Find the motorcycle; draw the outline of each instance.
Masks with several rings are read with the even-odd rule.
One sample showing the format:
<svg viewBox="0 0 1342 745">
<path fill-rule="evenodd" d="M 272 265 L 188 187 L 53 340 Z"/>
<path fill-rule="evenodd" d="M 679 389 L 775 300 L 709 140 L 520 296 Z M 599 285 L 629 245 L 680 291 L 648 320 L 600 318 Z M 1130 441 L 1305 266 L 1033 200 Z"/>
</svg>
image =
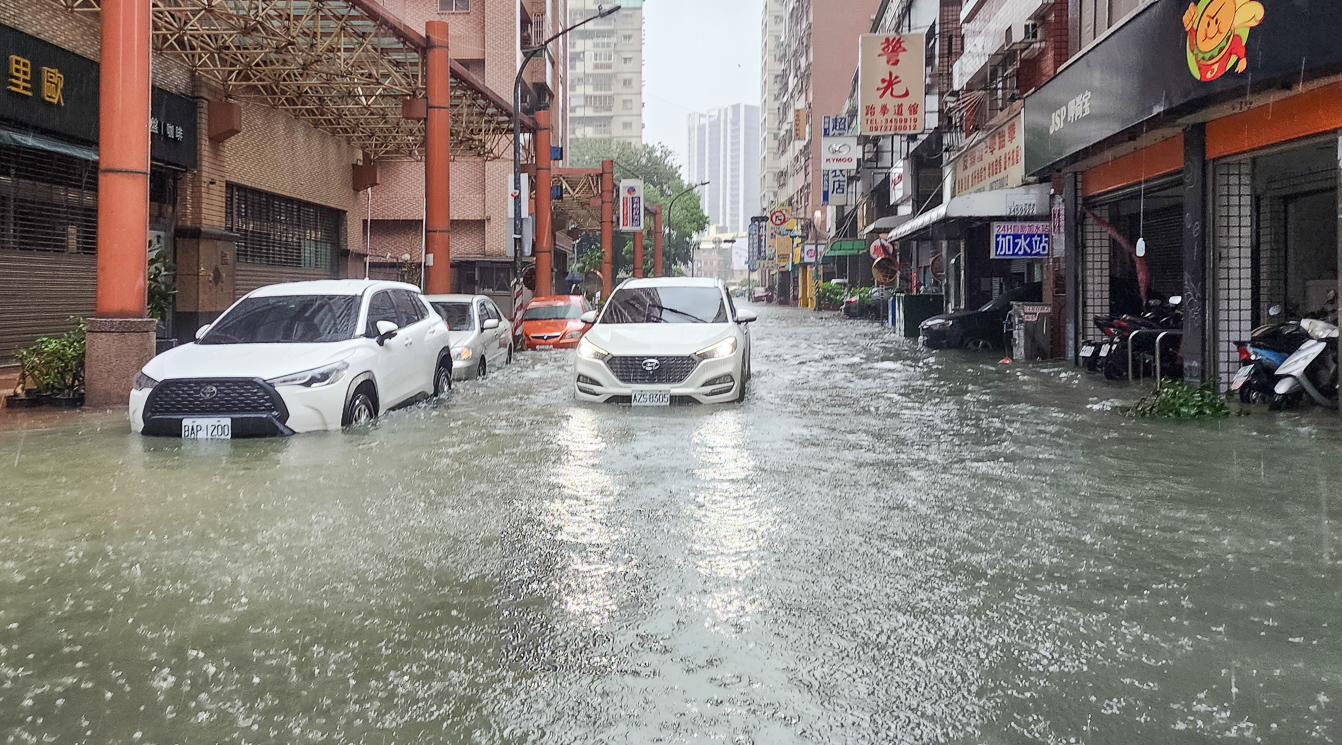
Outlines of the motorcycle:
<svg viewBox="0 0 1342 745">
<path fill-rule="evenodd" d="M 1270 409 L 1279 410 L 1297 404 L 1306 394 L 1319 405 L 1334 409 L 1338 409 L 1338 326 L 1323 320 L 1306 318 L 1300 321 L 1300 327 L 1311 337 L 1288 358 L 1280 364 L 1276 371 L 1277 378 L 1272 397 L 1269 401 Z"/>
<path fill-rule="evenodd" d="M 1267 310 L 1273 321 L 1253 330 L 1249 341 L 1235 341 L 1242 366 L 1230 383 L 1230 391 L 1238 394 L 1242 403 L 1251 404 L 1263 401 L 1273 402 L 1279 367 L 1312 338 L 1298 321 L 1279 320 L 1284 312 L 1282 305 L 1275 305 Z M 1306 314 L 1305 318 L 1336 321 L 1336 292 L 1330 291 L 1322 306 L 1315 312 Z"/>
<path fill-rule="evenodd" d="M 1102 371 L 1108 380 L 1128 379 L 1129 359 L 1128 347 L 1132 344 L 1132 356 L 1136 372 L 1143 376 L 1155 374 L 1156 349 L 1158 333 L 1145 333 L 1132 338 L 1139 331 L 1164 331 L 1179 330 L 1183 328 L 1182 296 L 1173 296 L 1168 301 L 1154 300 L 1149 303 L 1146 311 L 1138 315 L 1104 316 L 1095 318 L 1096 325 L 1110 340 L 1097 350 L 1095 368 Z M 1171 335 L 1160 341 L 1161 377 L 1178 379 L 1182 374 L 1182 366 L 1178 359 L 1181 345 L 1180 338 Z"/>
</svg>

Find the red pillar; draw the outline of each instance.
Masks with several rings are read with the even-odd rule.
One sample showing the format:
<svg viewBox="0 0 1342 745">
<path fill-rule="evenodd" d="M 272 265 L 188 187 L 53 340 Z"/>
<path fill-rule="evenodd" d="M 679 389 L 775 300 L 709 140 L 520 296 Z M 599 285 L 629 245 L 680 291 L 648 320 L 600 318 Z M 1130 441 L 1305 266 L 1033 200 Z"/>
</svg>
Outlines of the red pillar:
<svg viewBox="0 0 1342 745">
<path fill-rule="evenodd" d="M 133 375 L 155 355 L 155 320 L 147 317 L 147 280 L 148 190 L 150 164 L 151 0 L 104 0 L 101 6 L 101 50 L 95 316 L 87 322 L 85 373 L 86 402 L 91 406 L 123 405 L 128 401 Z"/>
<path fill-rule="evenodd" d="M 660 204 L 653 207 L 654 215 L 654 265 L 653 270 L 654 276 L 659 277 L 664 276 L 663 269 L 663 253 L 664 249 L 663 242 L 664 238 L 663 223 L 663 208 Z"/>
<path fill-rule="evenodd" d="M 611 294 L 613 281 L 613 221 L 614 163 L 610 160 L 602 161 L 601 190 L 601 244 L 602 250 L 603 300 L 609 298 Z"/>
<path fill-rule="evenodd" d="M 552 255 L 554 234 L 552 223 L 552 180 L 550 113 L 547 109 L 535 112 L 536 134 L 535 146 L 536 150 L 535 245 L 536 284 L 535 297 L 552 296 L 553 272 Z"/>
<path fill-rule="evenodd" d="M 633 277 L 640 278 L 644 277 L 644 235 L 642 230 L 633 234 Z"/>
<path fill-rule="evenodd" d="M 451 273 L 450 147 L 450 82 L 449 25 L 442 21 L 429 21 L 426 25 L 426 81 L 427 103 L 425 168 L 425 233 L 426 267 L 425 290 L 427 294 L 446 294 L 451 292 Z"/>
</svg>

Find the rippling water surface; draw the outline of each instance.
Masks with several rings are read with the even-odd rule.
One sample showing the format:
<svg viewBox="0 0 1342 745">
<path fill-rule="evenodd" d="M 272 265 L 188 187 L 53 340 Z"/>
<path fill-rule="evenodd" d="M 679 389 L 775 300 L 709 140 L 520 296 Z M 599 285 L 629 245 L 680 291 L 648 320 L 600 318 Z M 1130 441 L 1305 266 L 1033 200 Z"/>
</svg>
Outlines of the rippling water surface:
<svg viewBox="0 0 1342 745">
<path fill-rule="evenodd" d="M 574 404 L 565 354 L 530 355 L 483 383 L 460 386 L 449 402 L 392 414 L 368 432 L 220 443 L 138 439 L 115 413 L 0 435 L 0 740 L 6 743 L 1181 743 L 1233 738 L 1281 744 L 1342 740 L 1342 546 L 1342 419 L 1318 413 L 1252 416 L 1204 425 L 1130 421 L 1112 409 L 1134 394 L 1059 365 L 995 365 L 995 357 L 927 353 L 872 325 L 768 308 L 755 330 L 755 382 L 746 405 L 650 411 Z"/>
</svg>

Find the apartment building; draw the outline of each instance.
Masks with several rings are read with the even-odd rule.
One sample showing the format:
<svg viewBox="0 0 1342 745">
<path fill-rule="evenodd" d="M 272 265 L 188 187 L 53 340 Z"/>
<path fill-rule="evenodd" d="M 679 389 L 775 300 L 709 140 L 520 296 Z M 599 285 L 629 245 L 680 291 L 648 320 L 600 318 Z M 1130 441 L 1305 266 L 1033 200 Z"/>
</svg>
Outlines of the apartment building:
<svg viewBox="0 0 1342 745">
<path fill-rule="evenodd" d="M 530 48 L 562 29 L 568 17 L 567 0 L 388 0 L 384 5 L 413 28 L 423 28 L 427 21 L 439 20 L 449 22 L 451 58 L 510 102 L 522 49 Z M 453 291 L 497 295 L 502 307 L 511 307 L 512 254 L 508 202 L 512 174 L 511 145 L 489 158 L 463 154 L 453 159 L 451 178 L 452 233 L 451 237 Z M 407 268 L 418 268 L 423 244 L 424 165 L 420 162 L 390 162 L 380 164 L 380 183 L 364 194 L 362 207 L 366 210 L 371 197 L 371 225 L 366 224 L 373 277 L 406 278 Z M 550 46 L 548 56 L 530 63 L 522 88 L 522 111 L 529 114 L 544 106 L 551 110 L 551 136 L 554 146 L 566 146 L 568 121 L 564 109 L 567 74 L 563 38 Z"/>
<path fill-rule="evenodd" d="M 778 145 L 786 117 L 783 110 L 783 101 L 786 91 L 786 75 L 784 71 L 785 53 L 783 43 L 785 0 L 765 0 L 761 21 L 761 89 L 759 153 L 761 158 L 758 208 L 762 214 L 779 201 L 779 194 L 787 175 Z"/>
<path fill-rule="evenodd" d="M 760 160 L 760 116 L 758 107 L 745 104 L 738 104 L 702 113 L 689 114 L 688 121 L 688 183 L 710 182 L 699 193 L 701 205 L 711 224 L 735 232 L 744 232 L 757 209 Z"/>
<path fill-rule="evenodd" d="M 571 34 L 568 52 L 569 89 L 568 94 L 572 138 L 615 139 L 637 145 L 643 141 L 643 23 L 642 0 L 622 0 L 619 12 L 607 18 L 596 20 Z M 571 24 L 595 15 L 600 7 L 614 4 L 612 0 L 569 0 L 568 19 Z"/>
</svg>

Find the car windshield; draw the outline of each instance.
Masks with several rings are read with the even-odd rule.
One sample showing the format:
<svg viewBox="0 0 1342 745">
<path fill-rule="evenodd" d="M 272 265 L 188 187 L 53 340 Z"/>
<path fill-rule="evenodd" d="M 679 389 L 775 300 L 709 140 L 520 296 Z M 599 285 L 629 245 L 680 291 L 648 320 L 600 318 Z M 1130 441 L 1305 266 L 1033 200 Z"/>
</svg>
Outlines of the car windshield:
<svg viewBox="0 0 1342 745">
<path fill-rule="evenodd" d="M 1041 297 L 1042 284 L 1035 283 L 1018 287 L 1000 295 L 980 308 L 980 312 L 1005 309 L 1011 302 L 1024 301 L 1030 301 L 1039 302 Z"/>
<path fill-rule="evenodd" d="M 444 320 L 450 330 L 468 330 L 474 328 L 474 318 L 473 305 L 468 302 L 452 302 L 448 303 L 432 303 L 433 307 Z"/>
<path fill-rule="evenodd" d="M 720 291 L 713 287 L 662 286 L 620 289 L 613 294 L 601 319 L 602 324 L 683 323 L 727 323 L 727 313 Z"/>
<path fill-rule="evenodd" d="M 577 319 L 581 317 L 582 311 L 578 305 L 562 304 L 531 307 L 524 312 L 523 321 L 542 320 Z"/>
<path fill-rule="evenodd" d="M 292 296 L 250 297 L 242 300 L 215 323 L 201 340 L 200 344 L 306 343 L 325 343 L 349 340 L 355 336 L 360 304 L 358 295 L 297 295 Z"/>
</svg>

